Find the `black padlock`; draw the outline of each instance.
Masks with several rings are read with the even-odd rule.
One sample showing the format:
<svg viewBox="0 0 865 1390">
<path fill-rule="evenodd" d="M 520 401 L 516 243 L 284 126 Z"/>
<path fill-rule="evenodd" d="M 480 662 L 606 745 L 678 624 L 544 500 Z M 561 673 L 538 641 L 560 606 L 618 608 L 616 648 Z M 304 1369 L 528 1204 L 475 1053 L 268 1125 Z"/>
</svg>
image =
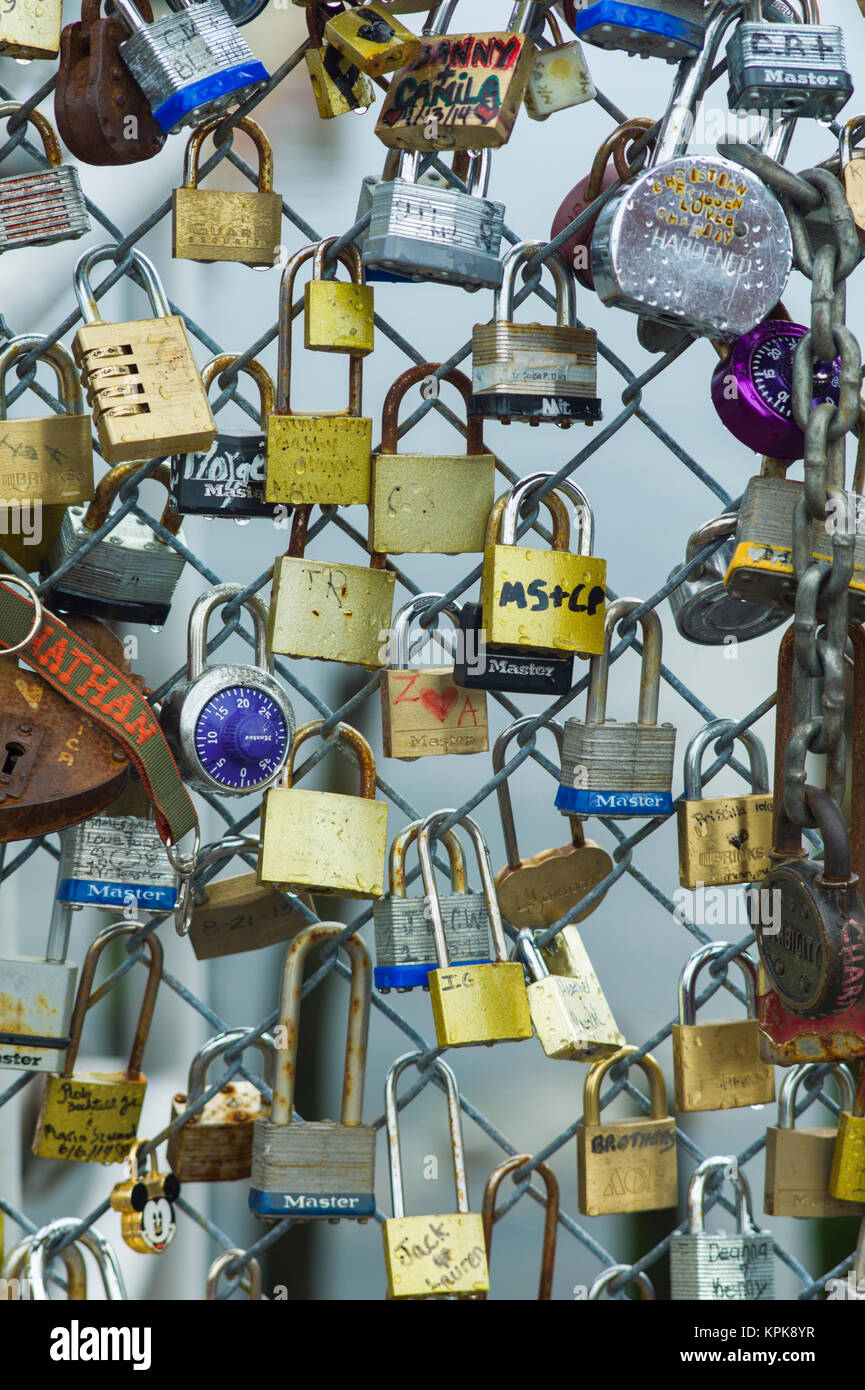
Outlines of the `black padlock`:
<svg viewBox="0 0 865 1390">
<path fill-rule="evenodd" d="M 453 678 L 455 684 L 464 688 L 544 695 L 560 695 L 570 690 L 573 683 L 573 653 L 544 653 L 524 650 L 517 646 L 487 646 L 483 634 L 482 605 L 466 601 L 461 609 Z"/>
</svg>

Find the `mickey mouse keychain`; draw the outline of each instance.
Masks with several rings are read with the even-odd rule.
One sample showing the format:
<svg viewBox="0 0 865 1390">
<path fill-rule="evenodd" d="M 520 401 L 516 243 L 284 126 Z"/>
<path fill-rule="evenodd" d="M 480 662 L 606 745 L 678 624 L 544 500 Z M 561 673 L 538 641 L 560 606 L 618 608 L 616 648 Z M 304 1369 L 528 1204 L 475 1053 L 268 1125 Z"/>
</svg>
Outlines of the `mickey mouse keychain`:
<svg viewBox="0 0 865 1390">
<path fill-rule="evenodd" d="M 158 1173 L 155 1164 L 155 1152 L 151 1150 L 149 1172 L 139 1175 L 138 1151 L 147 1141 L 139 1140 L 132 1146 L 128 1158 L 130 1174 L 129 1179 L 116 1185 L 110 1195 L 110 1206 L 121 1213 L 121 1233 L 124 1240 L 132 1249 L 140 1253 L 161 1253 L 172 1240 L 176 1230 L 176 1219 L 173 1204 L 180 1195 L 180 1184 L 174 1173 Z"/>
</svg>

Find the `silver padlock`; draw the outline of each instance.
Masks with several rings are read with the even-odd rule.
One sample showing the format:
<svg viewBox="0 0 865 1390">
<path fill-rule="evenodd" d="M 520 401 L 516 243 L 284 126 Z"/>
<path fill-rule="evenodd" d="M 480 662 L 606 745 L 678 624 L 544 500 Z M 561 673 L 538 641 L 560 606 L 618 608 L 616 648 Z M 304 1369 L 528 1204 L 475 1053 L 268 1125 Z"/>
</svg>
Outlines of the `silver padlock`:
<svg viewBox="0 0 865 1390">
<path fill-rule="evenodd" d="M 669 604 L 679 634 L 688 640 L 702 645 L 722 645 L 759 637 L 785 623 L 788 616 L 776 610 L 734 595 L 725 588 L 724 578 L 734 553 L 733 537 L 738 523 L 738 511 L 731 510 L 699 527 L 688 539 L 684 563 L 688 564 L 704 546 L 721 537 L 726 539 L 707 559 L 669 594 Z M 667 577 L 672 580 L 678 566 Z"/>
<path fill-rule="evenodd" d="M 734 1155 L 704 1159 L 692 1176 L 688 1188 L 688 1233 L 674 1232 L 670 1239 L 671 1296 L 673 1301 L 772 1301 L 774 1297 L 774 1244 L 771 1232 L 757 1227 L 752 1216 L 749 1185 Z M 706 1232 L 704 1224 L 704 1204 L 707 1180 L 715 1174 L 731 1181 L 736 1190 L 737 1230 L 731 1236 L 722 1231 Z"/>
<path fill-rule="evenodd" d="M 396 149 L 388 149 L 382 175 L 366 175 L 362 181 L 355 216 L 356 222 L 371 211 L 374 191 L 382 182 L 391 181 L 398 175 L 400 152 Z M 367 267 L 364 263 L 365 282 L 407 283 L 415 279 L 420 283 L 420 278 L 407 273 L 400 274 L 375 266 Z M 430 165 L 418 177 L 417 184 L 446 191 L 451 186 L 446 178 L 435 166 Z M 368 239 L 369 226 L 357 235 L 354 243 L 363 256 Z"/>
<path fill-rule="evenodd" d="M 389 861 L 389 896 L 375 901 L 373 905 L 376 957 L 373 982 L 382 994 L 395 987 L 399 992 L 419 986 L 428 988 L 428 976 L 437 966 L 426 895 L 407 898 L 405 858 L 408 848 L 417 837 L 422 821 L 417 819 L 393 839 Z M 442 837 L 447 848 L 451 870 L 451 893 L 437 897 L 451 961 L 462 964 L 489 962 L 489 923 L 483 892 L 468 893 L 463 849 L 453 829 Z"/>
<path fill-rule="evenodd" d="M 625 1045 L 625 1037 L 619 1030 L 594 970 L 586 957 L 588 968 L 577 978 L 557 974 L 552 976 L 529 928 L 519 930 L 517 949 L 522 955 L 530 975 L 527 992 L 534 1031 L 546 1055 L 554 1059 L 586 1061 L 612 1056 Z"/>
<path fill-rule="evenodd" d="M 574 276 L 557 256 L 544 262 L 552 274 L 556 293 L 556 325 L 513 322 L 517 271 L 546 245 L 541 241 L 526 241 L 512 246 L 502 259 L 502 283 L 495 295 L 493 321 L 473 326 L 472 382 L 473 392 L 468 411 L 470 417 L 496 418 L 507 424 L 513 419 L 535 425 L 545 421 L 568 427 L 576 419 L 589 424 L 602 418 L 600 400 L 597 396 L 597 335 L 594 330 L 576 327 L 576 301 Z"/>
<path fill-rule="evenodd" d="M 162 131 L 172 132 L 243 103 L 270 75 L 233 24 L 220 0 L 179 0 L 180 9 L 147 25 L 131 0 L 116 0 L 115 7 L 132 35 L 118 46 L 120 55 L 144 93 Z"/>
<path fill-rule="evenodd" d="M 545 16 L 553 35 L 553 45 L 539 49 L 530 75 L 524 96 L 524 104 L 527 116 L 541 122 L 554 113 L 593 99 L 597 94 L 579 40 L 564 42 L 556 16 L 549 10 Z"/>
<path fill-rule="evenodd" d="M 83 821 L 60 831 L 61 853 L 57 900 L 77 908 L 92 906 L 115 912 L 127 905 L 153 912 L 169 911 L 175 907 L 178 893 L 177 874 L 167 854 L 154 819 L 134 816 L 109 816 L 101 815 Z"/>
<path fill-rule="evenodd" d="M 201 595 L 191 609 L 188 627 L 186 681 L 173 688 L 165 698 L 158 718 L 184 779 L 194 787 L 227 795 L 244 795 L 264 788 L 274 781 L 285 765 L 295 734 L 294 711 L 282 687 L 272 674 L 273 658 L 266 645 L 267 612 L 261 599 L 255 596 L 244 597 L 242 606 L 251 614 L 255 636 L 255 665 L 237 663 L 205 668 L 207 625 L 213 611 L 244 591 L 240 584 L 221 584 Z"/>
<path fill-rule="evenodd" d="M 558 7 L 566 21 L 580 38 L 600 48 L 623 51 L 644 58 L 655 56 L 672 63 L 690 57 L 699 52 L 704 40 L 707 10 L 704 0 L 641 0 L 638 6 L 622 0 L 564 0 Z"/>
<path fill-rule="evenodd" d="M 417 175 L 420 156 L 417 151 L 400 153 L 397 177 L 379 182 L 372 191 L 370 222 L 362 258 L 365 267 L 405 274 L 408 278 L 460 285 L 464 288 L 497 287 L 503 275 L 499 254 L 505 207 L 486 198 L 490 167 L 489 150 L 471 151 L 466 194 L 451 187 L 439 188 L 419 182 Z"/>
<path fill-rule="evenodd" d="M 129 512 L 67 571 L 50 590 L 52 607 L 69 612 L 81 612 L 118 621 L 163 626 L 169 611 L 171 601 L 185 562 L 183 555 L 155 535 L 150 526 Z M 120 486 L 140 469 L 142 464 L 119 464 L 101 478 L 89 505 L 69 507 L 63 517 L 59 531 L 40 573 L 47 582 L 57 569 L 71 559 L 105 522 Z M 167 503 L 159 522 L 172 534 L 183 540 L 180 516 L 170 514 Z M 168 487 L 170 470 L 163 463 L 150 477 Z"/>
<path fill-rule="evenodd" d="M 803 12 L 804 24 L 741 21 L 727 45 L 728 103 L 731 110 L 746 111 L 759 110 L 831 122 L 853 93 L 853 81 L 847 68 L 843 32 L 839 25 L 821 25 L 815 0 L 798 0 Z"/>
<path fill-rule="evenodd" d="M 25 957 L 0 960 L 0 1067 L 31 1072 L 60 1072 L 63 1067 L 75 994 L 77 966 L 66 960 L 72 916 L 70 908 L 56 900 L 53 909 L 45 958 Z"/>
<path fill-rule="evenodd" d="M 61 147 L 53 127 L 42 113 L 35 108 L 27 113 L 26 120 L 34 125 L 40 137 L 49 168 L 0 177 L 0 253 L 22 246 L 40 246 L 80 237 L 90 230 L 91 226 L 76 167 L 62 162 Z M 0 119 L 13 115 L 22 109 L 17 101 L 0 102 Z"/>
<path fill-rule="evenodd" d="M 597 293 L 606 304 L 655 320 L 687 327 L 692 333 L 731 336 L 745 333 L 766 317 L 782 296 L 792 264 L 792 241 L 786 217 L 775 195 L 750 171 L 720 156 L 686 153 L 702 93 L 723 33 L 748 0 L 733 0 L 729 6 L 720 2 L 713 10 L 702 53 L 680 65 L 669 104 L 649 166 L 618 191 L 600 212 L 591 240 L 591 271 Z"/>
<path fill-rule="evenodd" d="M 606 719 L 606 708 L 610 650 L 617 625 L 642 604 L 639 599 L 622 598 L 609 605 L 606 609 L 604 651 L 591 659 L 585 722 L 571 717 L 564 725 L 561 780 L 554 805 L 567 815 L 600 815 L 616 819 L 673 814 L 672 781 L 675 751 L 676 729 L 671 723 L 657 724 L 661 671 L 662 629 L 655 609 L 640 616 L 643 638 L 638 719 L 635 723 Z"/>
</svg>

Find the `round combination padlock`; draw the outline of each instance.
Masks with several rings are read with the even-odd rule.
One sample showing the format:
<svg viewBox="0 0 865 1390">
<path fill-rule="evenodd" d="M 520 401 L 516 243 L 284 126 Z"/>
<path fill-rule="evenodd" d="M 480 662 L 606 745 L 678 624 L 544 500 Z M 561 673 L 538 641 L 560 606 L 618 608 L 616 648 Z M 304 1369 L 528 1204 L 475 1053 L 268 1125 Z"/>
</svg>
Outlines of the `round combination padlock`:
<svg viewBox="0 0 865 1390">
<path fill-rule="evenodd" d="M 295 732 L 294 711 L 283 689 L 271 674 L 272 658 L 266 651 L 266 612 L 260 598 L 247 596 L 242 604 L 252 616 L 255 635 L 255 666 L 241 663 L 205 668 L 207 622 L 213 611 L 243 591 L 239 584 L 223 584 L 202 595 L 194 604 L 189 617 L 186 682 L 172 690 L 163 702 L 159 720 L 185 781 L 197 788 L 237 796 L 260 790 L 274 781 L 286 762 Z"/>
</svg>

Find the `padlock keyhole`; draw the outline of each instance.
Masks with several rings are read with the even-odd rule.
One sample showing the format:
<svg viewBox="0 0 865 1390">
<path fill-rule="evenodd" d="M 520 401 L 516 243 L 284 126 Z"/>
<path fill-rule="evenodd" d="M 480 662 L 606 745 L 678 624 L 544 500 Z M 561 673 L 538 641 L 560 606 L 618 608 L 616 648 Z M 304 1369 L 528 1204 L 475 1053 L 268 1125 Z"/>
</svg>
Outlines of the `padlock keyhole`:
<svg viewBox="0 0 865 1390">
<path fill-rule="evenodd" d="M 8 742 L 5 747 L 6 757 L 2 769 L 3 775 L 9 775 L 13 773 L 16 763 L 24 754 L 25 750 L 22 744 L 15 742 Z"/>
</svg>

